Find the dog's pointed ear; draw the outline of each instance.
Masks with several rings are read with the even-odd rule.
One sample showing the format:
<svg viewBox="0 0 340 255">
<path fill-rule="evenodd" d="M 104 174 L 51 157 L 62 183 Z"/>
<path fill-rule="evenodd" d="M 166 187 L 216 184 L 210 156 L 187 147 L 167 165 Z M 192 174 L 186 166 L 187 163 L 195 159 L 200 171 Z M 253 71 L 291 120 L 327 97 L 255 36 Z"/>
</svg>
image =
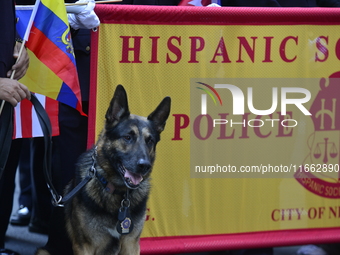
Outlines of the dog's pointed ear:
<svg viewBox="0 0 340 255">
<path fill-rule="evenodd" d="M 122 119 L 129 116 L 130 114 L 128 106 L 127 94 L 123 86 L 122 85 L 118 85 L 116 89 L 113 97 L 110 103 L 110 105 L 107 111 L 105 116 L 106 120 L 106 124 L 112 127 L 114 126 Z"/>
<path fill-rule="evenodd" d="M 147 119 L 153 122 L 154 122 L 155 126 L 156 126 L 156 130 L 160 133 L 164 130 L 165 125 L 170 113 L 171 103 L 171 98 L 169 97 L 165 97 L 154 111 L 149 115 Z"/>
</svg>

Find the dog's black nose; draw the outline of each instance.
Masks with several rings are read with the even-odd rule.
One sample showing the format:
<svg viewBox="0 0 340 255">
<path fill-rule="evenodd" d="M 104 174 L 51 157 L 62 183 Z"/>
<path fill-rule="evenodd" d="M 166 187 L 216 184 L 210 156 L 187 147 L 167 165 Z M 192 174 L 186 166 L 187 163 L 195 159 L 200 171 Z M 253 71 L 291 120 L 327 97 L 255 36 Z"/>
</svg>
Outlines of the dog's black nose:
<svg viewBox="0 0 340 255">
<path fill-rule="evenodd" d="M 139 159 L 137 163 L 138 171 L 140 173 L 143 175 L 147 174 L 148 172 L 149 170 L 150 172 L 151 166 L 151 162 L 150 164 L 149 160 L 141 159 Z"/>
</svg>

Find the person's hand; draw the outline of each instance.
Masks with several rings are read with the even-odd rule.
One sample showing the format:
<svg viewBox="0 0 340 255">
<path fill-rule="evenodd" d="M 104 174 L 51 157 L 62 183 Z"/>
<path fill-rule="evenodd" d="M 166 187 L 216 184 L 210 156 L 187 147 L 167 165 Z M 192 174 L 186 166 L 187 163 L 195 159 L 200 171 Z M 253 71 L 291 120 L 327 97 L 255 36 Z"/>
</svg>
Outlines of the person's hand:
<svg viewBox="0 0 340 255">
<path fill-rule="evenodd" d="M 18 60 L 12 67 L 10 71 L 7 72 L 7 77 L 10 78 L 12 74 L 12 73 L 15 69 L 15 71 L 13 79 L 18 80 L 22 78 L 25 75 L 29 65 L 29 57 L 27 52 L 25 48 L 24 48 L 19 59 Z M 14 58 L 18 59 L 19 52 L 22 44 L 19 42 L 17 42 L 14 48 L 13 54 Z"/>
<path fill-rule="evenodd" d="M 0 78 L 0 99 L 6 101 L 10 103 L 15 107 L 17 103 L 26 98 L 29 99 L 31 98 L 31 94 L 27 87 L 16 80 L 11 79 L 7 78 Z"/>
<path fill-rule="evenodd" d="M 93 29 L 99 26 L 100 22 L 98 16 L 94 13 L 95 1 L 93 0 L 80 0 L 75 3 L 89 2 L 88 3 L 86 7 L 86 8 L 79 13 L 77 14 L 68 14 L 68 18 L 70 26 L 74 29 L 77 30 L 81 28 L 84 29 Z"/>
</svg>

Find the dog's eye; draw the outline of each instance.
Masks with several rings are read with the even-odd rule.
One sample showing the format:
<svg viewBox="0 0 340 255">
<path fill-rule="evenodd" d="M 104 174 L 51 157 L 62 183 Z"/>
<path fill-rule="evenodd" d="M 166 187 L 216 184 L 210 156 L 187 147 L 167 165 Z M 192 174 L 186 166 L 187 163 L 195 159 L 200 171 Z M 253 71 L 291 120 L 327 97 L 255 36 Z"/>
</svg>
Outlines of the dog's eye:
<svg viewBox="0 0 340 255">
<path fill-rule="evenodd" d="M 132 136 L 130 135 L 126 135 L 122 137 L 124 138 L 123 139 L 126 141 L 131 141 L 132 140 Z"/>
<path fill-rule="evenodd" d="M 152 146 L 154 142 L 152 138 L 150 137 L 146 139 L 146 141 L 147 145 Z"/>
</svg>

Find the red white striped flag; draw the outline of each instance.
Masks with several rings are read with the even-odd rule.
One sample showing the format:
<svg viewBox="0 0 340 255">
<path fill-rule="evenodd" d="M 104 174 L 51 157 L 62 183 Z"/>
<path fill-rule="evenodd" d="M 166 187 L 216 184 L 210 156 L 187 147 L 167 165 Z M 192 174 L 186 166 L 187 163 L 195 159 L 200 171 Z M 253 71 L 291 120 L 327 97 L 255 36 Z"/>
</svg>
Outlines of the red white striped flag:
<svg viewBox="0 0 340 255">
<path fill-rule="evenodd" d="M 13 139 L 19 138 L 23 138 L 42 137 L 44 136 L 36 113 L 31 102 L 28 99 L 23 100 L 15 107 L 14 122 Z M 45 96 L 39 94 L 35 94 L 38 99 L 42 105 L 45 109 L 50 119 L 52 128 L 52 136 L 56 136 L 59 135 L 58 109 L 58 101 Z"/>
</svg>

